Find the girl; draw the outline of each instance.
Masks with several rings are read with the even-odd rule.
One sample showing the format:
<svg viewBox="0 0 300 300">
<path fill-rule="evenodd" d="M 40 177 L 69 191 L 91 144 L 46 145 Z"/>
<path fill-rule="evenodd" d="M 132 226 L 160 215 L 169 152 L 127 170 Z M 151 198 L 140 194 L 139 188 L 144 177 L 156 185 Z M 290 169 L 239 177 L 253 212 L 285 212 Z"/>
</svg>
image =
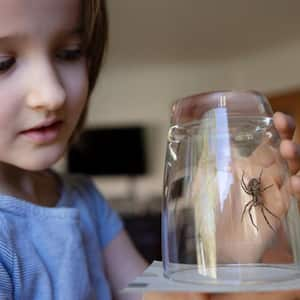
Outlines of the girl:
<svg viewBox="0 0 300 300">
<path fill-rule="evenodd" d="M 1 0 L 0 5 L 0 197 L 0 299 L 43 299 L 86 300 L 95 299 L 108 300 L 113 296 L 118 299 L 133 299 L 139 295 L 126 295 L 117 293 L 123 287 L 146 267 L 146 263 L 136 251 L 125 232 L 118 216 L 109 207 L 89 179 L 79 176 L 60 176 L 49 169 L 63 155 L 71 141 L 82 126 L 90 95 L 96 82 L 97 74 L 100 67 L 106 39 L 106 23 L 104 2 L 97 0 Z M 292 171 L 296 173 L 299 169 L 299 156 L 296 145 L 287 140 L 282 146 L 283 155 L 290 159 Z M 293 129 L 289 124 L 289 118 L 281 115 L 276 124 L 281 127 L 281 134 L 290 140 Z M 300 180 L 295 176 L 294 181 L 295 191 L 300 191 Z"/>
<path fill-rule="evenodd" d="M 137 253 L 122 228 L 122 223 L 116 214 L 112 212 L 89 180 L 79 177 L 60 177 L 48 168 L 64 154 L 70 141 L 80 128 L 84 117 L 89 95 L 94 87 L 103 52 L 106 36 L 106 22 L 103 2 L 86 0 L 2 0 L 0 6 L 0 144 L 0 299 L 111 299 L 111 291 L 118 297 L 117 291 L 145 268 L 145 262 Z"/>
</svg>

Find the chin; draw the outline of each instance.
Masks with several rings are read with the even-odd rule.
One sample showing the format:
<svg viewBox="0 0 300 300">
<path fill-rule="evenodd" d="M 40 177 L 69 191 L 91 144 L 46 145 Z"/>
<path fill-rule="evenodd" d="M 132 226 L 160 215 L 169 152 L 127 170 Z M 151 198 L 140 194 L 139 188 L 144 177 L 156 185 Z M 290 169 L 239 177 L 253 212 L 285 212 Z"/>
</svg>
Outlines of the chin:
<svg viewBox="0 0 300 300">
<path fill-rule="evenodd" d="M 14 165 L 16 165 L 20 168 L 30 171 L 40 171 L 51 168 L 63 155 L 65 151 L 52 151 L 49 153 L 44 153 L 38 154 L 33 157 L 24 157 L 24 159 L 19 160 L 17 164 Z"/>
<path fill-rule="evenodd" d="M 52 160 L 36 161 L 32 162 L 28 161 L 23 163 L 18 164 L 17 166 L 25 170 L 32 171 L 42 171 L 51 168 L 58 160 L 58 159 L 56 160 Z"/>
</svg>

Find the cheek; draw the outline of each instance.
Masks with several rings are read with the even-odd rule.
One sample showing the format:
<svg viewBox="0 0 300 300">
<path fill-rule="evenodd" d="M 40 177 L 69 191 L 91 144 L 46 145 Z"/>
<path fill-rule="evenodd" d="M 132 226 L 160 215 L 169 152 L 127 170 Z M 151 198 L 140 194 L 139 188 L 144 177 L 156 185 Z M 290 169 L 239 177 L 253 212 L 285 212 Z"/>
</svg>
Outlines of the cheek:
<svg viewBox="0 0 300 300">
<path fill-rule="evenodd" d="M 69 78 L 66 85 L 67 89 L 67 100 L 68 112 L 73 120 L 78 120 L 84 107 L 87 102 L 88 94 L 88 79 L 86 70 L 81 72 L 73 72 L 69 74 L 70 75 L 65 78 Z"/>
<path fill-rule="evenodd" d="M 14 124 L 15 124 L 17 120 L 16 117 L 21 109 L 20 95 L 18 93 L 18 89 L 16 85 L 4 84 L 0 84 L 0 129 L 1 131 L 6 128 L 7 130 L 7 125 L 10 124 L 10 128 Z"/>
</svg>

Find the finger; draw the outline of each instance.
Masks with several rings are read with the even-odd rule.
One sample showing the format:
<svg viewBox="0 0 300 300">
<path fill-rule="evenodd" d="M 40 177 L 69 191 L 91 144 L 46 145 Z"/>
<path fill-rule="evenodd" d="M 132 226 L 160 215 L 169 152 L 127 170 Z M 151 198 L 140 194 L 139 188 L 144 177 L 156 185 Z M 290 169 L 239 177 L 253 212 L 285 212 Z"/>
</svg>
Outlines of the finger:
<svg viewBox="0 0 300 300">
<path fill-rule="evenodd" d="M 291 190 L 295 198 L 298 198 L 296 199 L 300 200 L 300 176 L 293 175 L 290 179 Z"/>
<path fill-rule="evenodd" d="M 281 139 L 292 139 L 293 136 L 295 131 L 296 126 L 294 118 L 289 115 L 280 112 L 276 112 L 273 117 L 274 125 L 277 130 L 279 134 Z"/>
<path fill-rule="evenodd" d="M 283 140 L 280 145 L 280 152 L 283 158 L 287 161 L 291 174 L 296 174 L 300 169 L 300 145 L 296 144 L 293 142 L 289 140 Z"/>
</svg>

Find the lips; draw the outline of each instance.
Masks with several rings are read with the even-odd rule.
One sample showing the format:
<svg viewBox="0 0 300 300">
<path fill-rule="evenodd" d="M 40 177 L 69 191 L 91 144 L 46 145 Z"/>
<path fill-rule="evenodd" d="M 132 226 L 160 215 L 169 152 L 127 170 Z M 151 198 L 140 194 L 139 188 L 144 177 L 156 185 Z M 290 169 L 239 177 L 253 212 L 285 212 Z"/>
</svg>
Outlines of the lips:
<svg viewBox="0 0 300 300">
<path fill-rule="evenodd" d="M 22 133 L 25 132 L 31 131 L 44 129 L 45 128 L 50 127 L 58 123 L 59 123 L 63 122 L 57 119 L 52 119 L 54 118 L 50 119 L 49 119 L 39 123 L 38 124 L 23 131 L 22 132 Z"/>
<path fill-rule="evenodd" d="M 32 127 L 23 131 L 21 131 L 21 135 L 24 136 L 33 142 L 38 143 L 49 143 L 55 140 L 58 136 L 63 123 L 61 120 L 56 120 L 58 119 L 52 120 L 54 119 L 50 120 L 47 120 L 38 124 L 38 125 Z"/>
</svg>

